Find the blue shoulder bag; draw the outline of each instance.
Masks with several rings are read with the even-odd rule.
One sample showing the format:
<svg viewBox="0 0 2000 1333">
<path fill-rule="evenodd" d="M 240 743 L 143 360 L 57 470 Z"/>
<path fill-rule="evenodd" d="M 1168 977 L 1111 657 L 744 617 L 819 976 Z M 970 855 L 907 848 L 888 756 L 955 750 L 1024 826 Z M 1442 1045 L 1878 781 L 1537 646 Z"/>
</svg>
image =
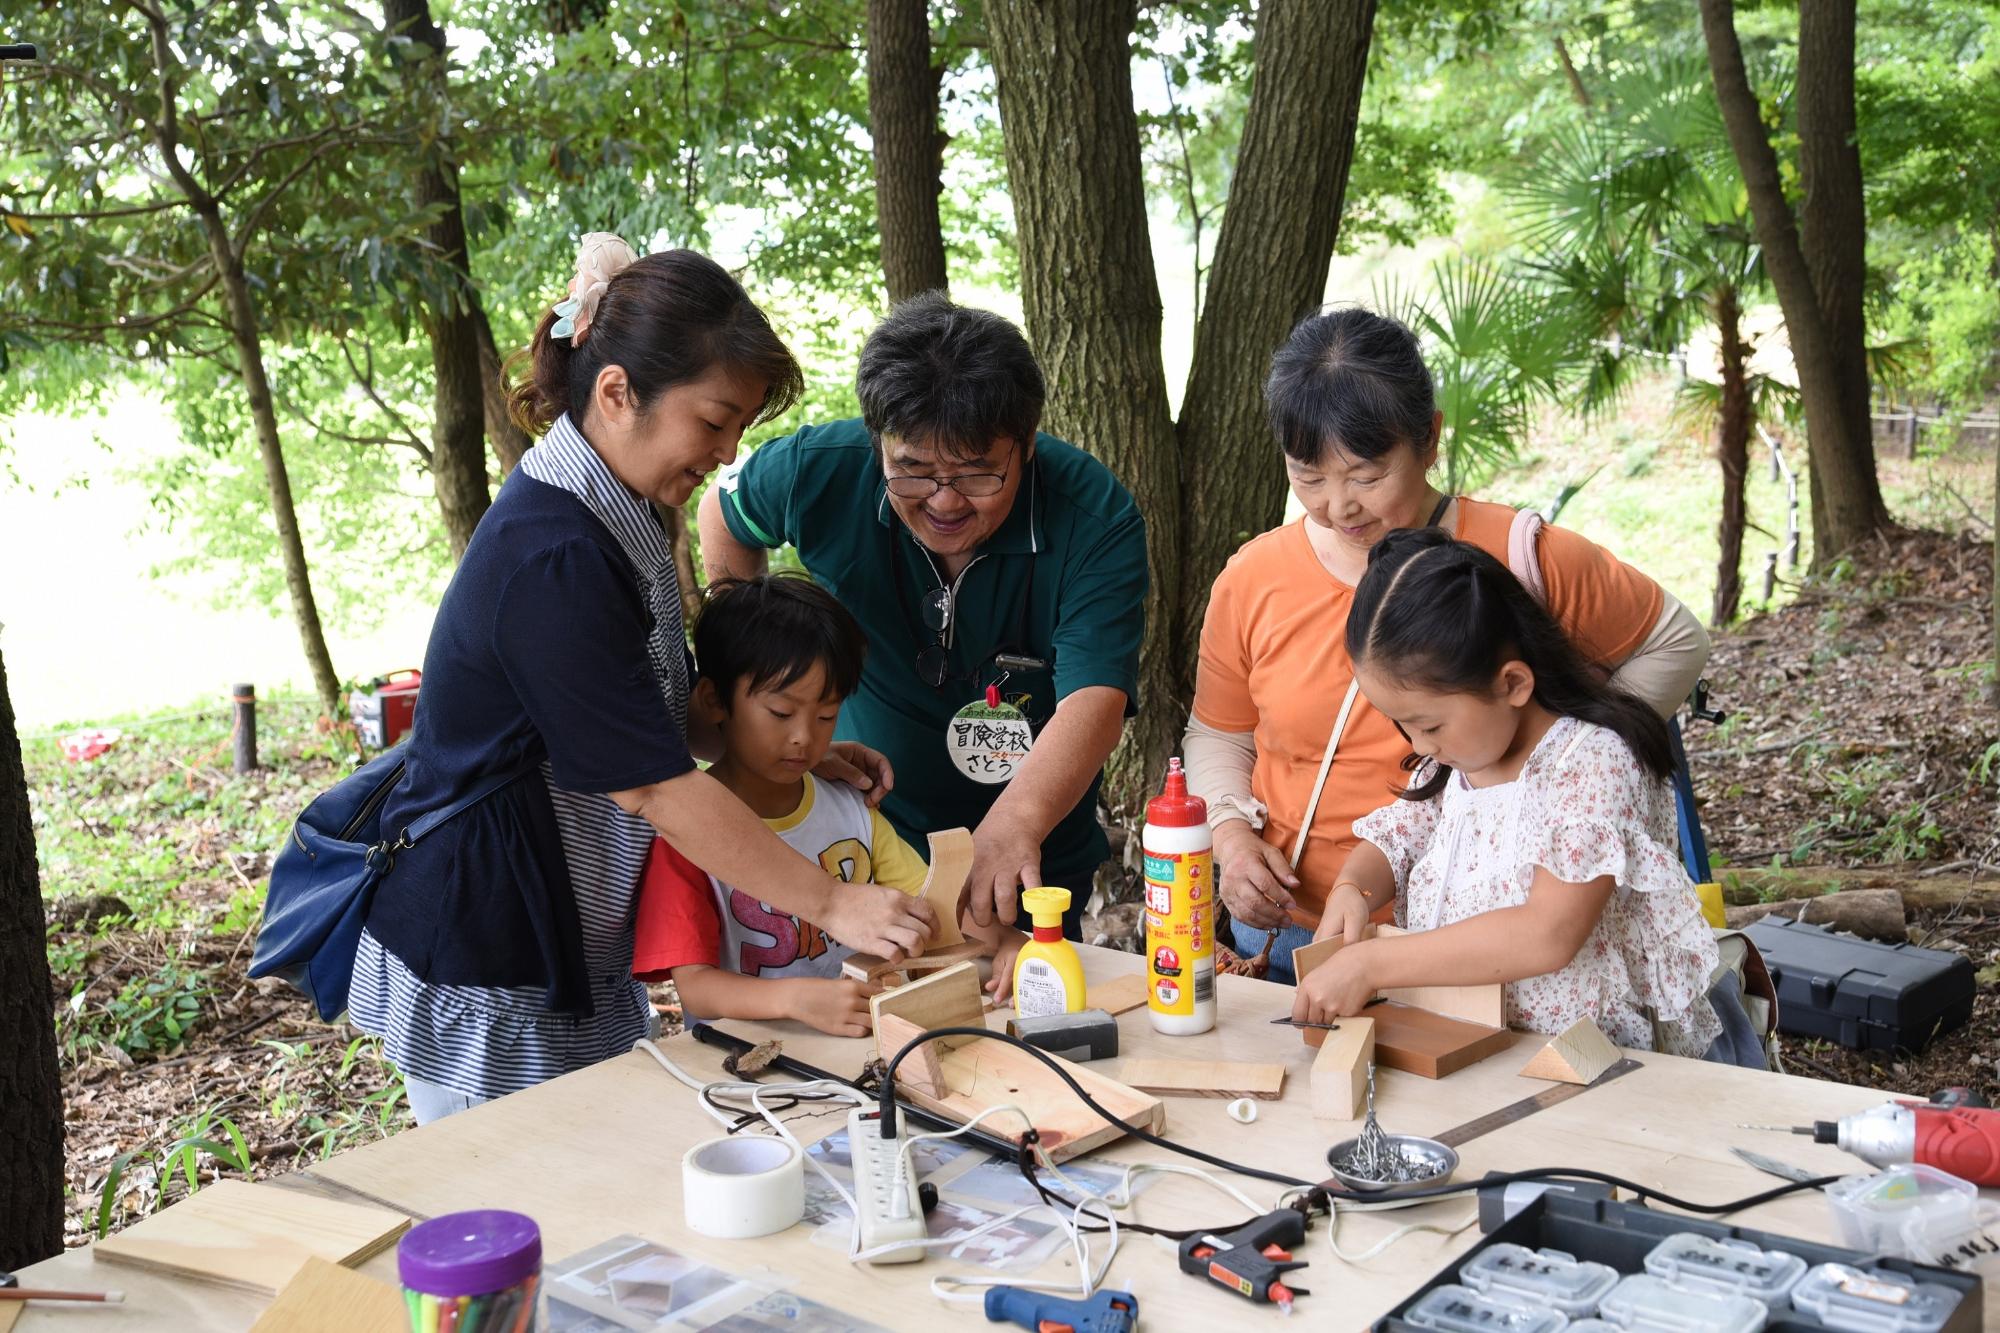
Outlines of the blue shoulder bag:
<svg viewBox="0 0 2000 1333">
<path fill-rule="evenodd" d="M 248 972 L 251 977 L 278 976 L 304 994 L 322 1020 L 331 1022 L 346 1009 L 358 943 L 376 887 L 396 854 L 524 774 L 516 772 L 490 776 L 460 800 L 411 822 L 392 838 L 381 829 L 381 808 L 403 773 L 407 755 L 400 745 L 367 762 L 308 804 L 272 864 L 263 919 Z"/>
</svg>

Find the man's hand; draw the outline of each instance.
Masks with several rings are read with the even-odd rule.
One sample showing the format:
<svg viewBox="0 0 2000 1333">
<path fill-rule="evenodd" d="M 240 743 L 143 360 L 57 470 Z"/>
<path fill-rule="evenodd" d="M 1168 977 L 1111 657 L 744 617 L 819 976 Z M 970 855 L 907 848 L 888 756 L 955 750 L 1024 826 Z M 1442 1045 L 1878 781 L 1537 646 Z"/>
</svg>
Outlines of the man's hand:
<svg viewBox="0 0 2000 1333">
<path fill-rule="evenodd" d="M 814 773 L 825 780 L 844 783 L 863 792 L 868 806 L 875 809 L 894 786 L 893 768 L 885 755 L 857 742 L 837 741 L 832 743 Z"/>
<path fill-rule="evenodd" d="M 847 978 L 793 978 L 777 982 L 792 989 L 788 1005 L 788 1016 L 831 1035 L 843 1037 L 866 1037 L 872 1032 L 872 1019 L 867 999 L 881 990 L 880 986 Z"/>
<path fill-rule="evenodd" d="M 1018 916 L 1018 896 L 1021 889 L 1042 887 L 1040 871 L 1041 839 L 1034 831 L 1008 818 L 996 806 L 974 831 L 974 861 L 960 900 L 961 913 L 969 911 L 975 923 L 984 928 L 996 919 L 1013 925 Z"/>
<path fill-rule="evenodd" d="M 1272 930 L 1291 924 L 1290 910 L 1296 905 L 1291 892 L 1300 884 L 1281 850 L 1264 841 L 1245 820 L 1231 819 L 1214 830 L 1214 854 L 1221 871 L 1218 890 L 1233 919 L 1251 927 Z"/>
<path fill-rule="evenodd" d="M 873 884 L 842 884 L 831 880 L 826 904 L 812 919 L 826 932 L 856 951 L 872 954 L 893 962 L 922 952 L 935 931 L 936 915 L 926 900 Z"/>
<path fill-rule="evenodd" d="M 1344 945 L 1297 984 L 1292 1015 L 1295 1020 L 1316 1023 L 1329 1022 L 1342 1016 L 1360 1014 L 1378 989 L 1370 973 L 1370 953 L 1380 945 L 1375 940 Z"/>
</svg>

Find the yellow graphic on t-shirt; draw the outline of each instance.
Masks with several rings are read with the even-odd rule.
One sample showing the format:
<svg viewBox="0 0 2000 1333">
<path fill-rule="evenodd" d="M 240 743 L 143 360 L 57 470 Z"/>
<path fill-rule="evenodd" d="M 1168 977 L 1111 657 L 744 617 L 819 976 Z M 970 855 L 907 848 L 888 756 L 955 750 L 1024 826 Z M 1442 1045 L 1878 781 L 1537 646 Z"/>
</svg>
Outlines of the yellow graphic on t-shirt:
<svg viewBox="0 0 2000 1333">
<path fill-rule="evenodd" d="M 873 867 L 868 845 L 859 839 L 849 838 L 835 843 L 821 852 L 818 859 L 823 871 L 847 883 L 860 883 L 873 882 Z"/>
</svg>

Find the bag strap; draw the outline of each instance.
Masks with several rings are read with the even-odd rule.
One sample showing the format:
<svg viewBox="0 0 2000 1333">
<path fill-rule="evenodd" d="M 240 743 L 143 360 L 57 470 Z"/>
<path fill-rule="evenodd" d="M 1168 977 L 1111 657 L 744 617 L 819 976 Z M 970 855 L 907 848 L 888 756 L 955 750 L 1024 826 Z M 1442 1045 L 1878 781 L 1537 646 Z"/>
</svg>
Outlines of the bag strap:
<svg viewBox="0 0 2000 1333">
<path fill-rule="evenodd" d="M 1293 871 L 1297 869 L 1324 787 L 1334 756 L 1359 692 L 1358 677 L 1351 680 L 1328 739 L 1311 795 L 1289 857 L 1289 863 Z"/>
<path fill-rule="evenodd" d="M 527 770 L 489 775 L 474 786 L 468 794 L 440 809 L 421 816 L 404 827 L 390 850 L 400 850 L 411 846 L 441 825 L 527 774 Z"/>
<path fill-rule="evenodd" d="M 1540 513 L 1532 509 L 1524 509 L 1516 512 L 1510 526 L 1508 538 L 1507 561 L 1511 571 L 1539 604 L 1547 605 L 1546 583 L 1538 554 L 1538 540 L 1545 523 Z"/>
</svg>

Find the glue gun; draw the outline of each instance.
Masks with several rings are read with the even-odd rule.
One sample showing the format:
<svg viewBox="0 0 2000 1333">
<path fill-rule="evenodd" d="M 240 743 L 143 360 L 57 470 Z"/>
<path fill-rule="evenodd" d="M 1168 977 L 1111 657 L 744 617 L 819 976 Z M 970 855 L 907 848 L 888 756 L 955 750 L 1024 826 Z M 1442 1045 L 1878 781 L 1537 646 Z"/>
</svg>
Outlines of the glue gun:
<svg viewBox="0 0 2000 1333">
<path fill-rule="evenodd" d="M 1293 1260 L 1291 1249 L 1304 1241 L 1307 1225 L 1306 1214 L 1295 1207 L 1280 1208 L 1234 1230 L 1218 1234 L 1201 1234 L 1184 1239 L 1179 1246 L 1179 1266 L 1184 1273 L 1204 1277 L 1255 1302 L 1276 1304 L 1289 1313 L 1294 1296 L 1309 1294 L 1306 1288 L 1290 1288 L 1282 1280 L 1283 1274 L 1306 1266 L 1306 1261 Z"/>
<path fill-rule="evenodd" d="M 1138 1309 L 1136 1298 L 1127 1292 L 1100 1290 L 1087 1300 L 1069 1300 L 1006 1285 L 989 1288 L 984 1299 L 984 1310 L 990 1322 L 1010 1322 L 1033 1333 L 1131 1333 L 1136 1328 Z"/>
</svg>

